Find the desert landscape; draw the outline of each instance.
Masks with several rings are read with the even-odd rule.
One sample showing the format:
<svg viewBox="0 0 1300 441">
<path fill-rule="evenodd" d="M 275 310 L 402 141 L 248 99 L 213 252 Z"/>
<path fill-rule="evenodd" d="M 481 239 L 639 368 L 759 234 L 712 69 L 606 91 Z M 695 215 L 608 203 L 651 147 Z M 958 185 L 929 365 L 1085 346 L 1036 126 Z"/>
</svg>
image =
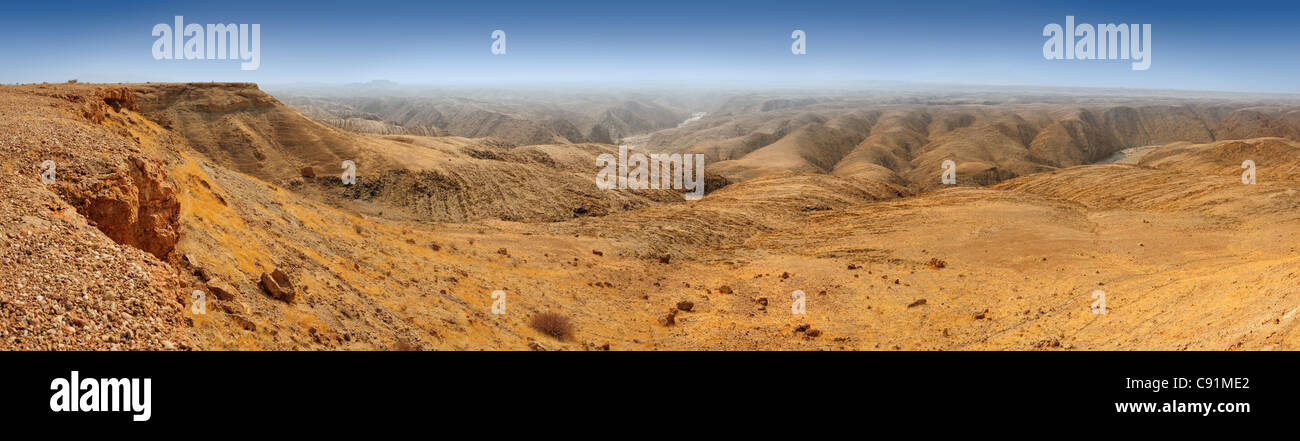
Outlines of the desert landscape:
<svg viewBox="0 0 1300 441">
<path fill-rule="evenodd" d="M 420 88 L 379 81 L 340 87 L 280 87 L 268 92 L 253 83 L 29 84 L 0 87 L 0 350 L 1293 350 L 1300 346 L 1300 99 L 1295 96 L 1127 90 L 892 85 L 848 90 L 517 90 Z M 596 187 L 597 156 L 617 153 L 620 145 L 642 152 L 704 155 L 706 196 L 689 202 L 679 190 L 604 190 Z M 344 160 L 356 164 L 355 185 L 340 179 Z M 1254 162 L 1256 183 L 1243 183 L 1243 161 Z M 945 161 L 954 164 L 955 184 L 942 183 Z"/>
</svg>

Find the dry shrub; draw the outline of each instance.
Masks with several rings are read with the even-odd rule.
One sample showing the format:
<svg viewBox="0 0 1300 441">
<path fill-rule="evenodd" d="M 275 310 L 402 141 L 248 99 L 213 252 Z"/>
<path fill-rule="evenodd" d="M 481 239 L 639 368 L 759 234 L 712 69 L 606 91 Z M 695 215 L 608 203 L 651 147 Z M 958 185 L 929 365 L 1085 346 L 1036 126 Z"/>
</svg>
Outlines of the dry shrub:
<svg viewBox="0 0 1300 441">
<path fill-rule="evenodd" d="M 573 331 L 573 326 L 568 317 L 558 313 L 552 312 L 546 312 L 533 316 L 530 322 L 530 326 L 538 331 L 562 341 L 572 337 Z"/>
<path fill-rule="evenodd" d="M 946 267 L 947 263 L 943 260 L 935 258 L 931 258 L 929 262 L 929 266 L 935 269 L 940 269 Z"/>
</svg>

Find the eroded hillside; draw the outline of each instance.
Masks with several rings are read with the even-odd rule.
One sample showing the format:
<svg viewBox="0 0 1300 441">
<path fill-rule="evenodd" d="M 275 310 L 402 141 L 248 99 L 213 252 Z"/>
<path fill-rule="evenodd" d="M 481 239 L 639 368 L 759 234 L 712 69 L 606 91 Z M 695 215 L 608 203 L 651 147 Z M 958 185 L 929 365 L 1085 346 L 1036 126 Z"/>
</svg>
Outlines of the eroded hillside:
<svg viewBox="0 0 1300 441">
<path fill-rule="evenodd" d="M 697 122 L 651 134 L 645 148 L 654 151 L 686 151 L 705 154 L 717 172 L 733 182 L 788 171 L 856 176 L 899 183 L 923 191 L 940 188 L 939 174 L 944 161 L 955 161 L 960 185 L 986 185 L 1010 178 L 1099 161 L 1123 149 L 1182 141 L 1195 143 L 1271 136 L 1297 139 L 1299 108 L 1295 106 L 1195 99 L 1143 101 L 1123 98 L 1097 99 L 1076 103 L 1044 102 L 911 104 L 879 99 L 793 101 L 786 99 L 740 104 L 731 103 Z"/>
<path fill-rule="evenodd" d="M 0 136 L 5 137 L 4 181 L 0 326 L 4 348 L 237 349 L 1293 349 L 1300 341 L 1296 328 L 1300 144 L 1286 138 L 1293 111 L 1236 104 L 1065 106 L 1059 103 L 988 105 L 891 103 L 892 108 L 867 108 L 818 99 L 734 100 L 720 114 L 653 134 L 646 148 L 706 153 L 714 184 L 703 200 L 686 202 L 679 191 L 604 191 L 594 187 L 594 156 L 615 151 L 608 143 L 568 143 L 519 146 L 491 139 L 362 133 L 315 121 L 248 84 L 59 85 L 0 86 Z M 560 313 L 573 322 L 572 334 L 558 339 L 529 325 L 542 312 Z M 1161 144 L 1130 164 L 1090 164 L 1126 147 Z M 952 157 L 959 163 L 957 188 L 937 188 L 938 163 Z M 42 184 L 39 165 L 48 158 L 58 165 L 55 184 Z M 1258 164 L 1258 184 L 1241 184 L 1241 162 Z M 357 184 L 340 183 L 340 162 L 357 163 Z M 1107 313 L 1095 314 L 1093 291 L 1104 291 Z M 505 313 L 493 314 L 494 290 L 505 293 Z"/>
</svg>

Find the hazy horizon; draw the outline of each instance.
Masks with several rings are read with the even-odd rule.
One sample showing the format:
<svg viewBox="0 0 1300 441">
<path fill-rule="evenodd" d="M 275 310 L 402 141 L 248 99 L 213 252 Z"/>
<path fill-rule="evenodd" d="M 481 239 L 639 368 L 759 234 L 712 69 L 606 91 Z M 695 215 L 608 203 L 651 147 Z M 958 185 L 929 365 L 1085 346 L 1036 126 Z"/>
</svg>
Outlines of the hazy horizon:
<svg viewBox="0 0 1300 441">
<path fill-rule="evenodd" d="M 1059 93 L 1072 92 L 1080 94 L 1105 96 L 1136 93 L 1140 96 L 1189 96 L 1206 95 L 1300 97 L 1300 91 L 1288 92 L 1252 91 L 1104 86 L 1089 86 L 931 82 L 896 80 L 864 80 L 816 83 L 798 82 L 744 82 L 671 80 L 661 81 L 648 80 L 619 82 L 541 81 L 488 82 L 484 81 L 442 82 L 400 82 L 384 79 L 374 79 L 367 81 L 341 82 L 252 82 L 266 90 L 299 90 L 369 87 L 365 90 L 345 89 L 348 94 L 361 94 L 377 90 L 409 91 L 460 90 L 545 91 L 569 93 L 646 91 L 660 92 L 670 88 L 682 91 L 703 90 L 720 93 L 819 93 L 898 92 L 961 93 L 978 92 L 1011 93 L 1016 92 Z"/>
</svg>

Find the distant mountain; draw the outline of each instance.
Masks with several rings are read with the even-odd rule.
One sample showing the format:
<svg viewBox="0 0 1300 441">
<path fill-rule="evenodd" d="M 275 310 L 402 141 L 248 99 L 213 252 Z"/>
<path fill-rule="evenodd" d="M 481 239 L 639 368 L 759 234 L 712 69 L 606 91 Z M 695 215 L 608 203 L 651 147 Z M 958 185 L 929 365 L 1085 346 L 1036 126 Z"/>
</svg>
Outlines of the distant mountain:
<svg viewBox="0 0 1300 441">
<path fill-rule="evenodd" d="M 437 132 L 466 137 L 492 137 L 516 145 L 593 142 L 614 143 L 625 137 L 639 135 L 675 126 L 691 116 L 696 109 L 681 107 L 687 105 L 635 94 L 557 94 L 560 99 L 551 99 L 553 95 L 505 94 L 488 91 L 436 91 L 408 90 L 392 84 L 376 86 L 366 82 L 355 90 L 297 91 L 281 94 L 285 102 L 322 121 L 348 120 L 355 117 L 380 120 L 397 126 L 435 128 Z"/>
</svg>

